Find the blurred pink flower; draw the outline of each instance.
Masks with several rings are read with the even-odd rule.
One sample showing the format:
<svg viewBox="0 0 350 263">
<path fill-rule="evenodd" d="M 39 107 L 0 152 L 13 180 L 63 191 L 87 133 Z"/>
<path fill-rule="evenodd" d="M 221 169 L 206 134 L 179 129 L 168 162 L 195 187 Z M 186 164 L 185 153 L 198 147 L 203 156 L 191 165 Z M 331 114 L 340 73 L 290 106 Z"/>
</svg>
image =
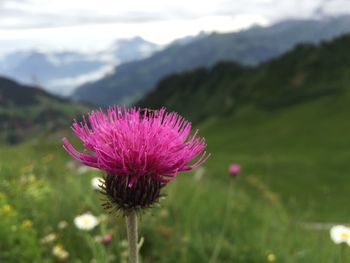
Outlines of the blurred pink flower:
<svg viewBox="0 0 350 263">
<path fill-rule="evenodd" d="M 69 154 L 82 163 L 88 166 L 98 168 L 106 172 L 110 175 L 121 176 L 127 178 L 128 186 L 131 187 L 141 178 L 146 178 L 163 183 L 167 183 L 176 177 L 178 172 L 190 170 L 199 166 L 206 161 L 209 156 L 204 151 L 206 145 L 204 139 L 197 136 L 197 131 L 191 136 L 189 135 L 191 130 L 191 124 L 186 120 L 175 112 L 167 113 L 164 108 L 157 111 L 145 110 L 141 110 L 137 108 L 125 109 L 118 107 L 110 107 L 106 114 L 101 110 L 94 111 L 88 114 L 87 120 L 83 115 L 83 122 L 79 122 L 75 121 L 72 128 L 76 136 L 82 140 L 85 148 L 83 152 L 78 152 L 65 137 L 63 140 L 64 148 Z M 188 163 L 194 159 L 198 160 L 192 164 Z"/>
<path fill-rule="evenodd" d="M 241 169 L 240 165 L 236 164 L 232 164 L 230 165 L 228 170 L 231 175 L 234 176 L 238 175 L 240 173 Z"/>
<path fill-rule="evenodd" d="M 102 238 L 101 243 L 106 245 L 110 243 L 112 240 L 112 235 L 110 234 L 105 234 Z"/>
</svg>

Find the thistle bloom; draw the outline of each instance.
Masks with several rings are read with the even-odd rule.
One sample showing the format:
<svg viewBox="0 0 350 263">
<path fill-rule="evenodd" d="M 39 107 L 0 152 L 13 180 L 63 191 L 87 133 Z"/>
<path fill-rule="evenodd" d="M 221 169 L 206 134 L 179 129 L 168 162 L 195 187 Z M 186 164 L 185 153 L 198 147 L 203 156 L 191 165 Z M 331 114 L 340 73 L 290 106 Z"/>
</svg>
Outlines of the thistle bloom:
<svg viewBox="0 0 350 263">
<path fill-rule="evenodd" d="M 112 240 L 112 235 L 110 234 L 105 234 L 102 238 L 101 243 L 106 245 L 110 243 Z"/>
<path fill-rule="evenodd" d="M 164 108 L 158 111 L 144 111 L 134 108 L 129 110 L 113 107 L 111 107 L 106 114 L 101 110 L 90 113 L 88 117 L 89 124 L 84 116 L 84 123 L 79 123 L 75 121 L 73 125 L 73 132 L 83 141 L 85 149 L 93 152 L 90 154 L 85 152 L 81 153 L 75 150 L 68 140 L 64 137 L 64 147 L 69 154 L 84 164 L 91 167 L 98 168 L 116 176 L 126 176 L 129 180 L 128 186 L 132 187 L 138 179 L 146 176 L 163 183 L 167 183 L 176 176 L 178 172 L 183 171 L 190 170 L 200 165 L 205 161 L 207 156 L 202 152 L 206 146 L 204 139 L 198 138 L 196 133 L 188 139 L 191 128 L 191 124 L 175 113 L 166 113 Z M 190 161 L 202 153 L 202 157 L 193 165 L 188 165 L 189 161 Z"/>
<path fill-rule="evenodd" d="M 241 169 L 240 165 L 236 164 L 232 164 L 230 165 L 228 170 L 231 175 L 234 176 L 238 175 L 240 173 Z"/>
<path fill-rule="evenodd" d="M 173 112 L 169 113 L 163 108 L 157 111 L 145 110 L 134 108 L 123 110 L 119 107 L 110 107 L 106 114 L 102 110 L 90 112 L 87 119 L 83 115 L 83 122 L 79 123 L 75 121 L 72 128 L 76 136 L 83 140 L 84 152 L 78 152 L 65 137 L 64 140 L 64 149 L 72 156 L 85 165 L 103 170 L 107 175 L 101 185 L 101 190 L 107 197 L 104 207 L 108 209 L 115 207 L 123 210 L 126 218 L 127 233 L 128 239 L 129 263 L 138 263 L 138 252 L 142 242 L 138 244 L 137 221 L 136 209 L 149 207 L 160 199 L 160 189 L 177 176 L 178 172 L 190 170 L 199 166 L 207 160 L 208 156 L 204 151 L 206 145 L 204 139 L 197 137 L 197 131 L 190 137 L 191 124 L 182 117 Z M 110 241 L 110 237 L 106 237 L 106 241 Z"/>
<path fill-rule="evenodd" d="M 191 124 L 182 117 L 173 112 L 169 113 L 163 108 L 157 111 L 145 110 L 134 108 L 129 109 L 117 107 L 110 107 L 106 114 L 101 110 L 91 112 L 87 118 L 83 117 L 83 122 L 79 123 L 75 121 L 72 128 L 74 132 L 83 142 L 85 148 L 84 152 L 78 152 L 65 137 L 63 141 L 65 150 L 72 156 L 85 165 L 103 170 L 107 173 L 103 188 L 110 200 L 120 208 L 148 207 L 159 198 L 160 188 L 175 178 L 178 172 L 190 170 L 199 166 L 207 160 L 208 156 L 204 151 L 206 145 L 204 139 L 197 137 L 197 132 L 190 137 Z M 198 160 L 191 164 L 189 163 L 194 159 Z"/>
</svg>

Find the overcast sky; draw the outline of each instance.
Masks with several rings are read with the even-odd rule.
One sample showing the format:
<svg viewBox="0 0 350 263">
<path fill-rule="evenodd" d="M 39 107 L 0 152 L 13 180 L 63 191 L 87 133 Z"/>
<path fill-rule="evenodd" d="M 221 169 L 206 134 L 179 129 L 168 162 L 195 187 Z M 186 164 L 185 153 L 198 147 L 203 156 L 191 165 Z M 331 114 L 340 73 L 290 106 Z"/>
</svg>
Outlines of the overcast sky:
<svg viewBox="0 0 350 263">
<path fill-rule="evenodd" d="M 132 37 L 137 35 L 155 43 L 164 44 L 177 38 L 196 34 L 201 31 L 217 31 L 222 32 L 233 31 L 248 27 L 253 24 L 267 25 L 276 21 L 288 18 L 314 18 L 324 15 L 336 15 L 350 12 L 350 0 L 211 0 L 176 0 L 172 1 L 160 0 L 26 0 L 0 0 L 0 53 L 22 48 L 61 49 L 75 49 L 79 50 L 102 49 L 109 45 L 115 39 Z"/>
</svg>

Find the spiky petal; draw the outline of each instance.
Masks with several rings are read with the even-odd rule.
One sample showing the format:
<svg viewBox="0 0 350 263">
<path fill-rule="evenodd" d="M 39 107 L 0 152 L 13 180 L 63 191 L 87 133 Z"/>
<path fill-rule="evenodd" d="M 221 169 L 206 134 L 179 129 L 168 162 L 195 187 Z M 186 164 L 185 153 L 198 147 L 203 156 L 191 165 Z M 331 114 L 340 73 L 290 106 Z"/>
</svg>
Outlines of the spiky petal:
<svg viewBox="0 0 350 263">
<path fill-rule="evenodd" d="M 206 161 L 208 156 L 204 151 L 206 145 L 204 139 L 197 136 L 197 131 L 194 135 L 190 136 L 191 124 L 181 116 L 174 112 L 167 113 L 164 107 L 158 111 L 142 110 L 138 108 L 122 109 L 119 107 L 110 107 L 106 114 L 101 110 L 93 111 L 79 123 L 75 121 L 72 127 L 75 134 L 83 141 L 84 151 L 78 152 L 66 138 L 63 139 L 64 145 L 64 149 L 72 156 L 84 164 L 92 167 L 101 169 L 110 175 L 121 176 L 127 177 L 128 187 L 132 187 L 140 178 L 145 177 L 163 184 L 167 183 L 176 177 L 179 171 L 187 171 L 197 167 Z M 190 164 L 191 161 L 197 159 L 194 163 Z"/>
</svg>

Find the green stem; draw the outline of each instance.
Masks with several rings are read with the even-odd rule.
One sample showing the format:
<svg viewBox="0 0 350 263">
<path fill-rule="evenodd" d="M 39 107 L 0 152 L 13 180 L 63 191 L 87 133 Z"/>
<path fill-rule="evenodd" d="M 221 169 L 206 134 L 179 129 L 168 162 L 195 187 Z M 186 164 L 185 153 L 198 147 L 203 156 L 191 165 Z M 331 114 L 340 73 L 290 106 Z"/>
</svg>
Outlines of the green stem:
<svg viewBox="0 0 350 263">
<path fill-rule="evenodd" d="M 136 212 L 134 209 L 130 210 L 126 216 L 126 220 L 127 232 L 129 248 L 129 263 L 138 263 L 138 247 L 137 243 L 138 239 L 137 226 L 137 216 Z"/>
<path fill-rule="evenodd" d="M 233 184 L 234 184 L 233 180 L 230 180 L 230 183 L 228 189 L 226 205 L 224 217 L 221 231 L 217 241 L 216 245 L 212 254 L 209 262 L 212 263 L 218 262 L 217 261 L 217 259 L 220 253 L 221 248 L 225 233 L 226 233 L 228 227 L 231 209 L 232 199 L 232 195 L 234 191 L 234 189 Z"/>
<path fill-rule="evenodd" d="M 340 257 L 340 261 L 341 263 L 346 262 L 345 259 L 346 255 L 345 257 L 346 250 L 346 246 L 343 242 L 341 245 Z"/>
</svg>

